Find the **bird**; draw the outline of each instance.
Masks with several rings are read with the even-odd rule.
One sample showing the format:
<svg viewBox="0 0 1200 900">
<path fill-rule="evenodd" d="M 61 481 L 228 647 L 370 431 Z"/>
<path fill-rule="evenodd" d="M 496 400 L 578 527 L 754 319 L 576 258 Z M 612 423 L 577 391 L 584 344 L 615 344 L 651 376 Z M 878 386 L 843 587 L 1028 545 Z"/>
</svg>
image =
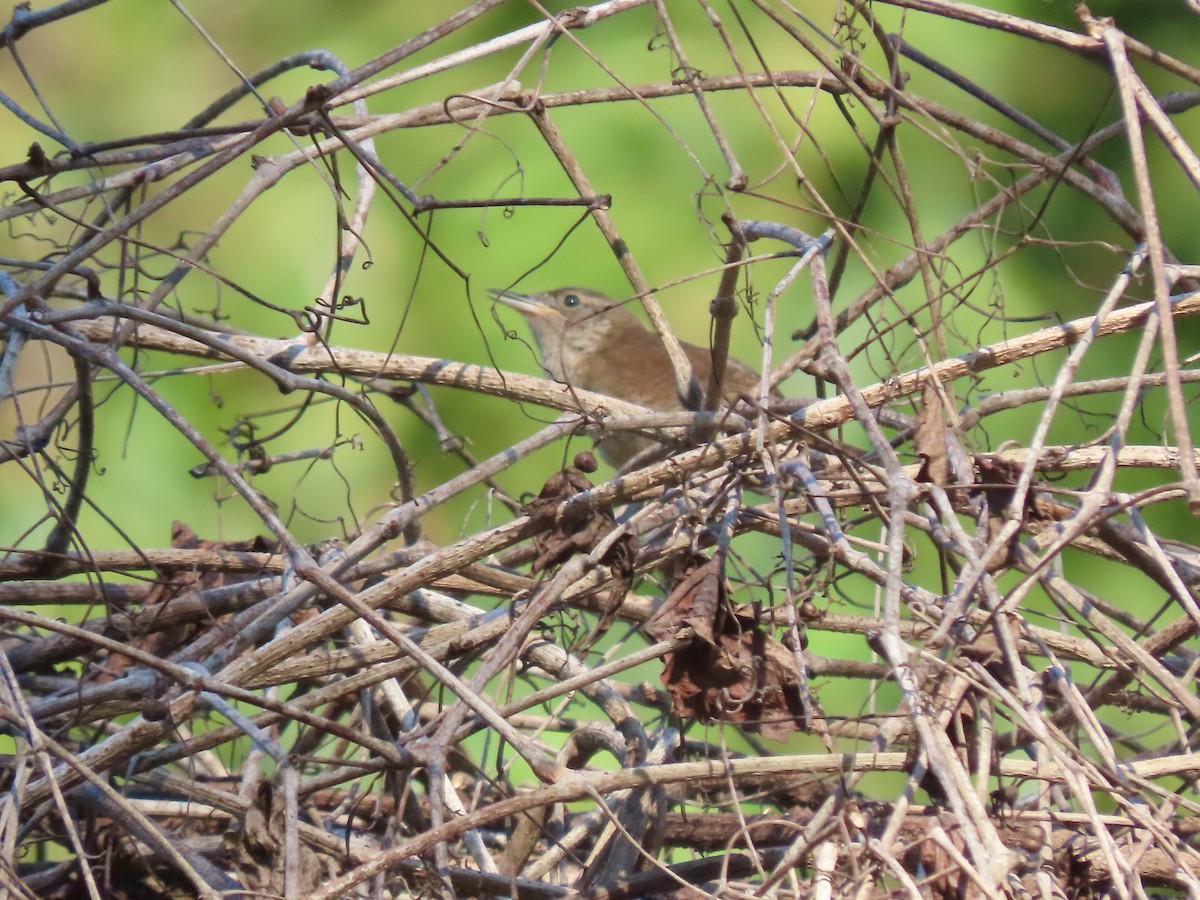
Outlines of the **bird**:
<svg viewBox="0 0 1200 900">
<path fill-rule="evenodd" d="M 662 341 L 623 305 L 597 291 L 576 287 L 564 287 L 534 294 L 522 294 L 509 290 L 493 289 L 488 291 L 496 300 L 520 312 L 530 325 L 545 371 L 557 381 L 663 412 L 687 410 L 677 391 L 673 368 Z M 597 444 L 602 457 L 617 469 L 655 442 L 628 432 L 620 432 L 603 437 Z M 726 403 L 757 394 L 760 378 L 754 370 L 736 359 L 728 358 L 721 392 Z M 712 369 L 712 350 L 681 341 L 681 345 L 703 390 L 707 389 Z"/>
</svg>

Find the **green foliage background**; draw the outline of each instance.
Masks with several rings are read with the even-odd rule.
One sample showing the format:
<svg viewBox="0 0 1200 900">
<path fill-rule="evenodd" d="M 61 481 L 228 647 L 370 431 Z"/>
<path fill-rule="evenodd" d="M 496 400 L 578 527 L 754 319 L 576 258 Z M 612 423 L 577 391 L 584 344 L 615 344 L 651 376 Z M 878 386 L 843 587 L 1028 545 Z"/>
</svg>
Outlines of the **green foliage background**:
<svg viewBox="0 0 1200 900">
<path fill-rule="evenodd" d="M 29 34 L 18 45 L 19 56 L 54 118 L 76 141 L 104 141 L 176 127 L 236 82 L 208 39 L 246 74 L 300 49 L 326 47 L 352 68 L 441 20 L 450 9 L 433 3 L 212 0 L 186 7 L 208 34 L 203 36 L 172 3 L 111 3 Z M 440 210 L 428 224 L 439 249 L 470 277 L 465 281 L 428 252 L 396 209 L 381 199 L 371 214 L 361 255 L 342 292 L 362 299 L 370 325 L 335 327 L 333 344 L 486 363 L 531 374 L 538 370 L 522 324 L 506 311 L 497 317 L 482 289 L 514 284 L 530 290 L 574 282 L 629 296 L 616 262 L 590 221 L 571 232 L 578 209 Z M 692 99 L 654 100 L 653 113 L 626 103 L 557 110 L 552 114 L 600 192 L 612 193 L 614 219 L 653 284 L 682 338 L 703 343 L 723 233 L 710 225 L 720 209 L 707 173 L 723 178 L 722 162 Z M 100 547 L 122 546 L 117 527 L 137 546 L 162 546 L 168 515 L 184 520 L 207 538 L 244 539 L 263 530 L 254 516 L 221 488 L 186 474 L 200 457 L 182 438 L 111 382 L 91 497 L 112 523 L 89 511 L 81 528 Z M 875 4 L 886 27 L 1073 141 L 1118 115 L 1103 67 L 1017 37 Z M 210 265 L 244 288 L 283 308 L 298 308 L 317 295 L 336 261 L 336 203 L 325 176 L 315 167 L 294 173 L 254 205 L 216 249 Z M 379 154 L 398 176 L 422 191 L 447 199 L 496 195 L 571 196 L 570 186 L 527 119 L 495 116 L 444 168 L 421 180 L 466 133 L 456 125 L 393 132 L 379 139 Z M 257 480 L 302 539 L 352 531 L 391 499 L 389 461 L 355 416 L 326 402 L 271 448 L 278 453 L 363 436 L 340 449 L 331 464 L 283 466 Z M 1046 205 L 1045 223 L 1056 239 L 1090 243 L 1028 252 L 997 281 L 981 280 L 979 302 L 1004 301 L 1010 316 L 1085 315 L 1125 257 L 1099 245 L 1096 216 L 1086 200 L 1063 188 Z M 609 69 L 627 83 L 668 81 L 673 67 L 648 6 L 576 33 L 591 55 L 562 39 L 554 46 L 543 91 L 612 85 Z M 248 411 L 293 404 L 254 374 L 172 375 L 181 360 L 149 358 L 142 368 L 164 368 L 155 385 L 214 440 Z M 811 112 L 806 177 L 843 213 L 865 172 L 864 150 L 835 105 L 820 95 Z M 550 418 L 548 412 L 438 388 L 433 393 L 447 424 L 480 457 L 499 451 Z M 952 169 L 946 150 L 910 129 L 902 135 L 928 235 L 953 222 L 977 201 L 963 159 Z M 1183 3 L 1094 3 L 1134 36 L 1195 63 L 1198 25 Z M 235 166 L 153 220 L 141 238 L 166 245 L 211 226 L 251 173 Z M 181 310 L 219 310 L 238 327 L 283 338 L 295 335 L 291 318 L 258 306 L 216 280 L 195 272 L 171 299 Z M 503 80 L 519 53 L 512 49 L 370 99 L 371 112 L 408 108 Z M 0 543 L 33 547 L 49 528 L 38 474 L 9 465 L 0 472 Z M 778 167 L 778 150 L 742 95 L 715 96 L 714 106 L 754 184 Z M 1174 166 L 1164 165 L 1158 189 L 1167 242 L 1182 257 L 1199 255 L 1194 198 Z M 780 220 L 817 234 L 827 226 L 785 171 L 764 190 L 775 199 L 735 198 L 739 215 Z M 435 486 L 462 468 L 440 451 L 432 434 L 397 406 L 392 417 L 413 460 L 418 491 Z M 671 4 L 692 64 L 713 75 L 732 71 L 700 7 Z M 536 21 L 535 7 L 513 1 L 418 55 L 415 63 Z M 750 5 L 738 3 L 766 61 L 776 69 L 815 69 L 793 42 Z M 475 493 L 439 511 L 424 522 L 436 541 L 472 532 L 498 513 L 486 497 Z M 537 490 L 546 475 L 587 440 L 549 448 L 500 478 L 514 495 Z M 898 208 L 882 204 L 867 215 L 876 233 L 867 240 L 879 268 L 905 255 Z M 1001 118 L 913 65 L 913 89 L 1000 126 Z M 987 7 L 1076 28 L 1071 3 L 1016 0 Z M 0 131 L 0 162 L 19 162 L 34 139 L 53 152 L 46 139 L 9 117 Z M 265 87 L 264 94 L 291 103 L 328 74 L 299 69 Z M 0 86 L 28 109 L 39 108 L 12 56 L 0 53 Z M 812 318 L 805 289 L 785 295 L 778 335 L 786 335 Z M 36 239 L 18 222 L 0 237 L 4 255 L 37 256 Z M 23 361 L 29 382 L 66 375 L 63 360 L 51 356 Z M 800 11 L 828 34 L 838 3 L 807 2 Z M 1113 142 L 1100 155 L 1131 191 L 1124 144 Z M 756 361 L 759 345 L 747 319 L 738 320 L 735 353 Z M 873 359 L 877 377 L 921 362 L 909 349 L 904 359 Z M 756 268 L 753 288 L 764 293 L 784 269 L 775 262 Z M 1014 415 L 1011 434 L 990 434 L 990 444 L 1026 437 L 1029 420 Z M 870 283 L 861 267 L 849 274 L 841 296 L 851 297 Z M 224 121 L 260 119 L 259 104 L 245 100 Z M 1002 336 L 1000 325 L 964 337 L 964 348 Z M 288 152 L 292 139 L 278 134 L 262 153 Z M 1147 409 L 1147 436 L 1157 433 L 1159 410 Z M 148 259 L 145 273 L 160 276 L 169 262 Z M 1099 226 L 1104 238 L 1125 249 L 1125 236 Z M 802 110 L 813 92 L 794 90 L 788 96 Z M 17 424 L 8 406 L 0 414 L 5 434 Z M 802 396 L 812 387 L 797 377 L 786 388 Z M 1026 370 L 1016 375 L 1033 383 L 1053 374 Z M 992 377 L 992 389 L 1013 384 L 1007 371 Z M 964 274 L 985 258 L 955 258 Z M 284 412 L 261 423 L 266 431 L 288 419 Z M 860 328 L 846 337 L 848 347 L 867 336 Z M 1196 138 L 1195 113 L 1180 122 Z M 1184 334 L 1184 352 L 1195 345 L 1194 328 Z"/>
</svg>

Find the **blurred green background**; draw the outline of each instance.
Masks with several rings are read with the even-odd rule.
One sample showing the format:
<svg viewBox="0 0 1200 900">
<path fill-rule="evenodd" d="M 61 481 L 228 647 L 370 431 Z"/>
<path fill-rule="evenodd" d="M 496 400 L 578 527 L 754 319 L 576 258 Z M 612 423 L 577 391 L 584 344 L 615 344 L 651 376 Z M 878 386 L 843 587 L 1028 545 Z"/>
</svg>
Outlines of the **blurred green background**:
<svg viewBox="0 0 1200 900">
<path fill-rule="evenodd" d="M 99 142 L 177 127 L 236 82 L 209 39 L 245 74 L 295 52 L 320 46 L 354 67 L 436 23 L 449 12 L 438 4 L 299 2 L 210 2 L 189 8 L 208 34 L 200 34 L 173 5 L 112 2 L 28 34 L 17 46 L 22 63 L 58 123 L 77 142 Z M 342 293 L 363 299 L 370 325 L 335 327 L 334 344 L 479 362 L 530 373 L 538 371 L 522 323 L 508 310 L 497 320 L 482 289 L 513 284 L 532 290 L 564 284 L 590 285 L 625 298 L 630 290 L 596 229 L 574 209 L 444 210 L 424 219 L 439 249 L 470 277 L 466 282 L 427 252 L 398 211 L 380 197 L 367 224 L 364 247 Z M 613 195 L 613 218 L 652 285 L 679 284 L 659 296 L 681 337 L 700 343 L 708 337 L 707 307 L 720 257 L 717 189 L 727 174 L 694 101 L 679 97 L 652 102 L 653 114 L 631 102 L 556 110 L 552 115 L 599 191 Z M 883 25 L 1071 140 L 1115 116 L 1108 75 L 1101 66 L 1034 41 L 876 4 Z M 213 503 L 213 484 L 187 476 L 199 455 L 125 391 L 115 391 L 104 414 L 94 499 L 140 545 L 163 542 L 163 503 L 171 503 L 201 534 L 241 539 L 261 529 L 240 502 Z M 311 166 L 297 170 L 253 205 L 209 258 L 214 270 L 275 305 L 294 309 L 316 297 L 332 269 L 336 247 L 335 201 L 327 181 Z M 1062 246 L 1030 249 L 995 273 L 970 276 L 1000 241 L 960 242 L 950 255 L 977 303 L 1004 303 L 1010 316 L 1085 315 L 1095 303 L 1094 287 L 1102 289 L 1124 258 L 1098 242 L 1130 243 L 1080 196 L 1060 187 L 1045 208 L 1046 229 Z M 572 190 L 528 120 L 516 115 L 494 118 L 427 181 L 420 180 L 467 132 L 457 125 L 398 131 L 379 138 L 379 154 L 399 178 L 436 197 L 571 196 Z M 365 442 L 306 474 L 295 464 L 259 479 L 304 538 L 323 537 L 335 518 L 350 532 L 371 507 L 388 502 L 389 466 L 363 424 L 328 402 L 271 449 L 277 453 L 362 434 Z M 588 53 L 562 38 L 550 52 L 545 92 L 669 80 L 673 63 L 648 5 L 574 33 Z M 714 95 L 713 107 L 758 196 L 724 197 L 740 216 L 781 220 L 817 234 L 826 227 L 744 94 Z M 863 148 L 830 98 L 795 89 L 786 93 L 793 110 L 805 117 L 808 136 L 797 153 L 807 178 L 837 213 L 844 213 L 866 169 Z M 991 189 L 970 177 L 968 144 L 961 160 L 913 127 L 900 132 L 928 237 L 960 217 Z M 294 405 L 255 375 L 163 376 L 155 385 L 212 436 L 250 411 Z M 443 389 L 433 392 L 447 425 L 480 457 L 497 452 L 550 417 L 546 412 Z M 163 211 L 139 236 L 167 245 L 203 231 L 228 206 L 251 172 L 243 161 Z M 1195 63 L 1197 20 L 1182 3 L 1094 3 L 1134 36 Z M 370 99 L 372 113 L 400 110 L 501 81 L 519 55 L 513 48 Z M 292 322 L 197 272 L 186 279 L 171 302 L 188 311 L 219 310 L 232 326 L 280 338 L 294 334 Z M 1161 165 L 1158 189 L 1167 241 L 1181 258 L 1196 257 L 1195 198 L 1173 165 Z M 12 546 L 46 506 L 33 479 L 10 465 L 0 474 L 3 541 Z M 698 7 L 670 5 L 692 65 L 709 75 L 734 71 L 716 33 Z M 868 211 L 870 264 L 880 268 L 903 256 L 910 240 L 896 203 L 880 190 Z M 443 456 L 430 432 L 397 407 L 393 419 L 412 457 L 419 489 L 439 484 L 460 464 Z M 736 6 L 766 63 L 782 70 L 817 68 L 792 38 L 753 7 Z M 513 1 L 414 57 L 424 61 L 538 20 L 532 7 Z M 910 63 L 912 90 L 1003 128 L 1002 118 Z M 477 529 L 489 509 L 474 495 L 426 522 L 436 540 Z M 513 494 L 534 490 L 565 452 L 558 446 L 501 477 Z M 18 162 L 35 139 L 49 152 L 59 149 L 9 116 L 0 132 L 0 162 Z M 1076 29 L 1071 3 L 988 3 L 988 7 Z M 826 51 L 838 3 L 805 3 L 797 26 Z M 806 284 L 786 294 L 779 311 L 781 338 L 812 318 Z M 11 56 L 0 54 L 0 84 L 16 101 L 45 118 Z M 302 68 L 262 88 L 290 104 L 327 75 Z M 41 256 L 32 228 L 18 221 L 2 237 L 7 255 Z M 737 323 L 736 353 L 757 363 L 757 337 L 744 318 Z M 840 295 L 843 302 L 870 284 L 865 266 L 852 264 Z M 762 101 L 788 142 L 798 134 L 776 100 L 762 91 Z M 995 340 L 1001 332 L 978 317 L 962 336 L 965 342 Z M 784 264 L 756 266 L 752 287 L 765 295 Z M 873 359 L 879 375 L 920 363 L 910 347 L 902 359 Z M 1100 158 L 1124 176 L 1125 146 L 1113 141 Z M 247 99 L 222 121 L 259 119 L 259 104 Z M 96 520 L 84 532 L 104 546 L 116 539 Z M 1142 67 L 1153 89 L 1178 88 L 1156 70 Z M 293 145 L 278 135 L 258 153 L 286 153 Z M 865 140 L 873 140 L 866 116 L 849 104 Z M 186 361 L 149 357 L 143 367 L 178 367 Z M 27 381 L 45 378 L 33 358 L 24 360 Z M 748 69 L 758 69 L 743 37 L 737 50 Z M 150 278 L 168 270 L 162 258 L 145 262 Z M 737 31 L 736 16 L 718 9 L 731 33 Z M 803 395 L 810 387 L 796 378 L 787 390 Z M 526 88 L 534 83 L 537 64 L 521 75 Z M 847 336 L 847 348 L 867 336 L 861 329 Z M 5 431 L 13 428 L 12 410 L 3 410 Z M 1046 194 L 1032 195 L 1030 216 Z M 259 423 L 267 431 L 287 415 Z M 1007 386 L 1008 372 L 988 378 Z M 777 359 L 791 349 L 780 339 Z"/>
</svg>

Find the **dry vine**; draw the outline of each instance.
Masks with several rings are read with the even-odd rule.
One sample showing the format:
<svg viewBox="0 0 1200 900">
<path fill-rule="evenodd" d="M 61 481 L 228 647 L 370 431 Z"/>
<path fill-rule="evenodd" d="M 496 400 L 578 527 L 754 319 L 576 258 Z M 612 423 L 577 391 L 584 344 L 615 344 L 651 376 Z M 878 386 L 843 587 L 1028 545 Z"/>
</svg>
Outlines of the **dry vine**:
<svg viewBox="0 0 1200 900">
<path fill-rule="evenodd" d="M 1194 211 L 1200 168 L 1184 115 L 1200 102 L 1200 70 L 1079 7 L 1074 30 L 945 0 L 841 0 L 821 22 L 775 0 L 729 3 L 608 0 L 502 31 L 487 14 L 516 0 L 481 0 L 354 68 L 324 50 L 294 55 L 249 77 L 173 131 L 84 144 L 5 90 L 0 96 L 29 152 L 3 166 L 0 328 L 4 493 L 36 488 L 40 506 L 5 504 L 0 579 L 0 892 L 12 896 L 735 896 L 1144 896 L 1154 886 L 1200 896 L 1196 795 L 1200 610 L 1200 481 L 1189 419 L 1199 275 Z M 701 226 L 717 263 L 680 278 L 712 305 L 714 357 L 724 360 L 748 310 L 762 346 L 758 395 L 718 410 L 719 375 L 690 413 L 662 413 L 489 363 L 407 354 L 402 316 L 380 350 L 355 283 L 378 220 L 408 223 L 412 305 L 442 312 L 447 329 L 477 324 L 425 286 L 435 260 L 473 297 L 473 256 L 445 236 L 490 208 L 536 217 L 552 240 L 512 263 L 529 285 L 575 230 L 596 229 L 673 357 L 681 397 L 692 381 L 640 249 L 617 224 L 634 189 L 596 170 L 567 114 L 645 117 L 695 167 L 694 194 L 662 201 Z M 905 37 L 916 24 L 1095 64 L 1114 98 L 1078 142 L 1034 121 Z M 313 302 L 271 303 L 217 253 L 264 196 L 315 172 L 337 202 L 337 264 Z M 163 453 L 171 478 L 213 480 L 212 511 L 106 491 L 100 434 L 134 427 L 114 399 L 130 396 L 137 413 L 184 437 L 194 457 Z M 519 169 L 565 175 L 562 193 L 443 197 L 411 186 L 479 165 L 500 184 L 511 161 L 465 155 L 511 120 L 537 141 L 510 147 Z M 388 460 L 385 482 L 333 524 L 302 514 L 313 492 L 362 484 L 341 473 L 356 444 Z M 628 428 L 663 439 L 661 451 L 605 478 L 577 451 L 583 436 Z M 452 435 L 442 414 L 469 393 L 491 398 L 525 437 L 480 461 L 487 422 Z M 0 36 L 12 63 L 30 37 L 103 12 L 104 0 L 18 8 Z M 669 63 L 660 81 L 631 84 L 602 34 L 621 24 Z M 243 417 L 223 435 L 205 410 L 210 379 L 241 376 Z M 333 74 L 287 100 L 262 100 L 258 89 L 303 66 Z M 431 133 L 441 157 L 425 172 L 380 142 Z M 226 503 L 253 516 L 241 541 L 196 532 Z M 437 444 L 458 471 L 431 481 L 411 448 Z M 1188 223 L 1157 211 L 1167 183 L 1190 194 Z M 127 521 L 149 512 L 162 545 L 122 537 Z M 465 499 L 490 511 L 443 539 Z M 136 442 L 121 465 L 161 465 L 154 445 Z M 193 283 L 237 295 L 201 310 Z M 468 91 L 424 87 L 449 71 L 475 85 Z M 615 140 L 605 152 L 633 171 L 638 152 Z M 227 204 L 205 225 L 197 187 Z M 687 134 L 659 111 L 692 103 Z M 1180 28 L 1200 27 L 1180 3 Z M 794 335 L 781 323 L 807 309 Z"/>
</svg>

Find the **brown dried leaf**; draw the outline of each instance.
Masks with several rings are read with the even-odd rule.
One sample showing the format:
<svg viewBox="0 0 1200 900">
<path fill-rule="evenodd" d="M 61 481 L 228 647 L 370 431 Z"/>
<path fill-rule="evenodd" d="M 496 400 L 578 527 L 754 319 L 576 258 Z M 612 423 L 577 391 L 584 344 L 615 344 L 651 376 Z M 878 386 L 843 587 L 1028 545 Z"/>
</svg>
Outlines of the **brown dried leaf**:
<svg viewBox="0 0 1200 900">
<path fill-rule="evenodd" d="M 946 434 L 946 418 L 941 397 L 933 380 L 927 380 L 923 386 L 920 409 L 918 413 L 913 441 L 915 451 L 922 459 L 922 465 L 917 476 L 918 481 L 946 487 L 952 482 Z"/>
<path fill-rule="evenodd" d="M 577 552 L 590 552 L 617 523 L 609 510 L 569 509 L 560 515 L 559 511 L 562 501 L 594 486 L 586 474 L 595 470 L 595 458 L 589 451 L 577 455 L 572 466 L 555 473 L 545 483 L 537 498 L 530 503 L 528 509 L 530 517 L 536 522 L 550 519 L 554 525 L 534 539 L 534 545 L 538 552 L 530 570 L 536 574 L 560 564 Z"/>
<path fill-rule="evenodd" d="M 976 456 L 975 461 L 977 469 L 976 489 L 982 491 L 987 502 L 989 515 L 988 528 L 988 539 L 992 540 L 1005 526 L 1005 509 L 1012 503 L 1015 487 L 1019 478 L 1019 467 L 1014 463 L 994 457 Z M 1053 521 L 1058 518 L 1052 509 L 1040 501 L 1034 490 L 1026 493 L 1022 514 L 1024 521 Z M 993 572 L 1012 564 L 1007 556 L 994 558 L 989 562 L 988 570 Z M 1013 534 L 1008 543 L 1009 549 L 1014 546 L 1019 535 Z"/>
<path fill-rule="evenodd" d="M 1011 501 L 1018 474 L 1014 465 L 1001 459 L 981 456 L 976 458 L 977 476 L 976 484 L 982 491 L 987 501 L 990 513 L 994 516 L 999 516 Z"/>
<path fill-rule="evenodd" d="M 724 577 L 717 557 L 689 570 L 646 626 L 650 634 L 661 639 L 672 636 L 683 626 L 691 626 L 697 635 L 687 646 L 666 656 L 662 679 L 672 697 L 674 712 L 684 718 L 735 723 L 776 740 L 784 740 L 795 728 L 802 706 L 792 654 L 764 629 L 753 610 L 730 610 L 725 595 Z"/>
<path fill-rule="evenodd" d="M 577 552 L 589 553 L 618 525 L 608 509 L 586 510 L 568 509 L 560 514 L 562 501 L 593 486 L 587 475 L 597 469 L 595 457 L 589 450 L 576 455 L 574 465 L 558 472 L 547 480 L 537 498 L 529 504 L 529 514 L 534 522 L 551 520 L 553 526 L 533 539 L 537 554 L 531 566 L 531 573 L 537 574 L 561 564 Z M 619 611 L 632 581 L 637 553 L 637 541 L 633 535 L 626 534 L 617 540 L 603 556 L 602 562 L 610 568 L 612 584 L 603 601 L 600 618 L 595 628 L 574 650 L 585 649 L 606 632 Z"/>
<path fill-rule="evenodd" d="M 723 587 L 723 576 L 717 559 L 707 560 L 701 558 L 690 562 L 668 597 L 658 608 L 644 626 L 648 634 L 660 640 L 674 636 L 682 627 L 690 626 L 701 639 L 710 645 L 715 645 L 714 623 L 717 617 L 720 604 L 724 598 Z"/>
</svg>

